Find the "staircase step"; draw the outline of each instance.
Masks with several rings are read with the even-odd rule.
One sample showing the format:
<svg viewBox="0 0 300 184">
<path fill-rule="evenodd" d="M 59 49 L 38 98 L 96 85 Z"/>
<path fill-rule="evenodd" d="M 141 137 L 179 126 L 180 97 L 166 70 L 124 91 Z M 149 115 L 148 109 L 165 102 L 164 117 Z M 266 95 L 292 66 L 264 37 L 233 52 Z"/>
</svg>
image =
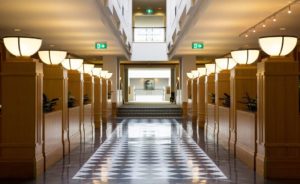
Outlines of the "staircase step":
<svg viewBox="0 0 300 184">
<path fill-rule="evenodd" d="M 119 109 L 118 107 L 117 116 L 120 117 L 181 117 L 182 115 L 182 109 L 177 107 L 171 108 L 166 108 L 156 107 L 158 108 L 153 107 L 147 108 L 148 107 L 138 108 L 133 107 L 131 108 L 124 108 L 120 107 Z"/>
</svg>

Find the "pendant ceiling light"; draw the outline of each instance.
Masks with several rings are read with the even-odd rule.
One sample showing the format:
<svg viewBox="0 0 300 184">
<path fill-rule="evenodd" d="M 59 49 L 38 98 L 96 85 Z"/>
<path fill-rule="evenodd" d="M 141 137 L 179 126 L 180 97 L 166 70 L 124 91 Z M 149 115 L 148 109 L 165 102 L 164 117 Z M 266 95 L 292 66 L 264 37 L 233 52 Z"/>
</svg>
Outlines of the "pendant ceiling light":
<svg viewBox="0 0 300 184">
<path fill-rule="evenodd" d="M 109 72 L 105 70 L 102 70 L 101 73 L 101 78 L 105 78 L 107 73 Z"/>
<path fill-rule="evenodd" d="M 101 74 L 102 68 L 94 68 L 92 72 L 92 73 L 94 76 L 101 77 Z"/>
<path fill-rule="evenodd" d="M 207 69 L 204 67 L 200 68 L 197 69 L 198 73 L 198 76 L 201 77 L 206 75 L 207 73 Z"/>
<path fill-rule="evenodd" d="M 62 65 L 65 69 L 70 70 L 76 70 L 81 67 L 82 63 L 83 63 L 83 59 L 75 59 L 67 58 L 69 59 L 65 59 L 62 61 Z"/>
<path fill-rule="evenodd" d="M 260 51 L 256 49 L 247 49 L 243 50 L 236 50 L 231 52 L 231 55 L 234 60 L 239 64 L 251 64 L 255 62 L 258 58 L 260 53 Z"/>
<path fill-rule="evenodd" d="M 215 62 L 218 68 L 220 68 L 220 70 L 230 70 L 235 67 L 237 63 L 231 58 L 217 58 L 219 59 L 215 59 Z"/>
<path fill-rule="evenodd" d="M 187 76 L 189 79 L 193 79 L 194 77 L 192 73 L 190 71 L 188 74 L 187 72 Z"/>
<path fill-rule="evenodd" d="M 65 51 L 47 50 L 49 51 L 39 51 L 38 54 L 42 62 L 49 65 L 57 65 L 61 63 L 65 58 L 67 54 L 67 52 Z"/>
<path fill-rule="evenodd" d="M 92 64 L 85 64 L 81 65 L 81 66 L 78 70 L 79 72 L 92 75 L 92 72 L 94 68 L 94 65 Z"/>
<path fill-rule="evenodd" d="M 5 47 L 12 55 L 19 57 L 29 57 L 33 55 L 40 49 L 42 42 L 42 40 L 38 38 L 24 37 L 4 37 L 3 39 Z"/>
<path fill-rule="evenodd" d="M 296 47 L 298 39 L 297 37 L 289 36 L 272 36 L 268 37 L 263 37 L 259 38 L 259 44 L 262 50 L 267 54 L 271 56 L 285 56 L 292 52 L 295 47 Z"/>
</svg>

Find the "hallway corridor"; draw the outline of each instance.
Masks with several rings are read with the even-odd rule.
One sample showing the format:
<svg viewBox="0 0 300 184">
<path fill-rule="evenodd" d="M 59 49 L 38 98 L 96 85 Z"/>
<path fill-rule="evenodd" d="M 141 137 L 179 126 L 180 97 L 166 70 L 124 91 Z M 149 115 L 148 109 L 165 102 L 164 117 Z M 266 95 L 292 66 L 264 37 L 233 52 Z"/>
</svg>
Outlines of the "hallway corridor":
<svg viewBox="0 0 300 184">
<path fill-rule="evenodd" d="M 186 180 L 199 181 L 203 179 L 227 179 L 224 175 L 218 168 L 209 158 L 187 134 L 183 129 L 175 120 L 159 119 L 132 119 L 119 125 L 109 139 L 105 141 L 95 153 L 83 166 L 73 179 L 93 179 L 101 181 L 118 181 L 121 183 L 128 181 L 145 180 L 151 183 L 157 180 L 159 184 L 174 180 Z"/>
<path fill-rule="evenodd" d="M 274 182 L 265 180 L 260 176 L 255 173 L 226 150 L 214 143 L 213 139 L 206 139 L 203 130 L 198 128 L 190 121 L 183 119 L 160 119 L 156 118 L 134 119 L 123 119 L 116 122 L 103 123 L 101 129 L 97 129 L 94 138 L 74 150 L 67 156 L 52 167 L 43 175 L 34 181 L 21 182 L 0 180 L 0 183 L 11 184 L 23 183 L 30 184 L 80 184 L 84 183 L 101 184 L 171 184 L 210 183 L 267 184 L 296 184 L 300 181 L 280 181 Z"/>
</svg>

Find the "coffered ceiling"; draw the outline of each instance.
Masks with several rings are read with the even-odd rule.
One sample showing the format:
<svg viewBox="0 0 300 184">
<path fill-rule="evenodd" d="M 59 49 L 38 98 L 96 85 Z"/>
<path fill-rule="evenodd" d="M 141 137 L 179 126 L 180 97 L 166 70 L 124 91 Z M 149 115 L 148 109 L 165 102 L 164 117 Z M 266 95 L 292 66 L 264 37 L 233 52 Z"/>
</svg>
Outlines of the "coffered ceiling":
<svg viewBox="0 0 300 184">
<path fill-rule="evenodd" d="M 0 37 L 15 35 L 21 36 L 28 36 L 39 37 L 43 39 L 43 43 L 42 48 L 46 49 L 51 48 L 67 50 L 68 52 L 84 58 L 99 58 L 99 56 L 108 55 L 122 55 L 123 53 L 115 38 L 102 19 L 98 2 L 98 0 L 0 0 Z M 108 49 L 104 50 L 95 50 L 95 44 L 96 41 L 108 42 Z"/>
<path fill-rule="evenodd" d="M 277 21 L 273 23 L 272 19 L 268 19 L 265 23 L 267 27 L 263 28 L 261 24 L 255 27 L 256 32 L 254 34 L 251 29 L 247 38 L 243 35 L 240 37 L 239 35 L 246 30 L 250 28 L 287 5 L 293 1 L 286 0 L 224 0 L 204 0 L 203 5 L 188 28 L 187 34 L 183 37 L 175 50 L 175 55 L 196 55 L 200 58 L 211 58 L 225 55 L 232 50 L 240 48 L 258 48 L 258 43 L 257 41 L 260 36 L 275 35 L 293 35 L 300 36 L 300 26 L 299 22 L 300 16 L 300 2 L 291 7 L 292 13 L 288 14 L 286 10 L 276 16 Z M 191 47 L 193 41 L 203 42 L 205 45 L 203 50 L 193 50 Z"/>
</svg>

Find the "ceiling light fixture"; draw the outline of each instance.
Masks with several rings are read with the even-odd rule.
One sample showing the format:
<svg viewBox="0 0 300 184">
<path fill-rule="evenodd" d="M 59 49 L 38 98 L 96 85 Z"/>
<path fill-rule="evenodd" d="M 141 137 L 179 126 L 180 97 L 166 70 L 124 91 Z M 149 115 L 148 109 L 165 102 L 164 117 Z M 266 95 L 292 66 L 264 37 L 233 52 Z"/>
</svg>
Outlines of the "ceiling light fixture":
<svg viewBox="0 0 300 184">
<path fill-rule="evenodd" d="M 38 54 L 42 62 L 49 65 L 57 65 L 61 63 L 65 58 L 67 54 L 67 52 L 65 51 L 49 50 L 47 51 L 39 51 Z"/>
<path fill-rule="evenodd" d="M 107 73 L 109 72 L 106 70 L 102 70 L 101 73 L 101 78 L 105 78 Z"/>
<path fill-rule="evenodd" d="M 79 72 L 92 75 L 92 72 L 94 68 L 94 64 L 85 64 L 81 65 L 81 66 L 78 70 Z"/>
<path fill-rule="evenodd" d="M 251 64 L 253 63 L 258 59 L 260 51 L 257 49 L 246 49 L 244 50 L 236 50 L 231 52 L 231 55 L 234 60 L 239 64 Z"/>
<path fill-rule="evenodd" d="M 83 63 L 83 59 L 75 59 L 67 58 L 69 59 L 65 59 L 62 61 L 62 65 L 65 69 L 70 70 L 76 70 L 81 67 L 82 63 Z"/>
<path fill-rule="evenodd" d="M 27 37 L 19 37 L 15 36 L 17 37 L 4 37 L 3 39 L 5 47 L 12 55 L 19 57 L 29 57 L 33 55 L 40 49 L 42 42 L 43 41 L 39 38 Z"/>
<path fill-rule="evenodd" d="M 207 75 L 209 75 L 217 72 L 218 69 L 217 68 L 216 64 L 205 64 L 205 66 L 207 70 Z"/>
<path fill-rule="evenodd" d="M 92 72 L 93 75 L 96 76 L 101 77 L 101 74 L 102 68 L 94 68 Z"/>
<path fill-rule="evenodd" d="M 272 14 L 259 22 L 253 26 L 252 26 L 240 34 L 239 37 L 244 36 L 245 36 L 245 38 L 249 37 L 247 36 L 250 31 L 252 31 L 254 33 L 260 30 L 255 30 L 254 32 L 253 28 L 256 28 L 262 26 L 264 29 L 267 25 L 266 26 L 266 22 L 271 21 L 274 23 L 278 21 L 277 17 L 283 14 L 281 13 L 287 11 L 289 15 L 290 14 L 292 13 L 292 6 L 299 2 L 300 2 L 300 0 L 295 0 L 291 1 L 285 6 Z"/>
<path fill-rule="evenodd" d="M 193 79 L 194 77 L 194 76 L 190 71 L 189 73 L 188 71 L 187 76 L 189 79 Z"/>
<path fill-rule="evenodd" d="M 111 73 L 107 73 L 104 78 L 106 79 L 110 79 L 111 78 L 113 74 Z"/>
<path fill-rule="evenodd" d="M 292 52 L 294 48 L 295 48 L 297 44 L 298 38 L 293 36 L 270 36 L 268 37 L 263 37 L 259 38 L 259 44 L 262 50 L 267 54 L 274 57 L 275 56 L 285 56 Z"/>
<path fill-rule="evenodd" d="M 193 74 L 194 78 L 198 78 L 199 76 L 198 70 L 192 70 L 191 73 Z"/>
<path fill-rule="evenodd" d="M 218 67 L 219 69 L 220 67 L 220 71 L 223 70 L 230 70 L 235 67 L 237 63 L 231 58 L 219 58 L 215 59 L 215 62 Z"/>
<path fill-rule="evenodd" d="M 207 69 L 204 67 L 199 68 L 197 69 L 198 73 L 198 76 L 201 77 L 207 75 Z"/>
</svg>

